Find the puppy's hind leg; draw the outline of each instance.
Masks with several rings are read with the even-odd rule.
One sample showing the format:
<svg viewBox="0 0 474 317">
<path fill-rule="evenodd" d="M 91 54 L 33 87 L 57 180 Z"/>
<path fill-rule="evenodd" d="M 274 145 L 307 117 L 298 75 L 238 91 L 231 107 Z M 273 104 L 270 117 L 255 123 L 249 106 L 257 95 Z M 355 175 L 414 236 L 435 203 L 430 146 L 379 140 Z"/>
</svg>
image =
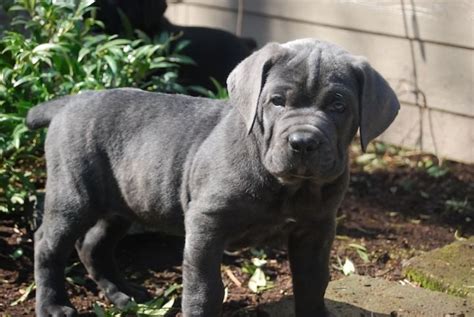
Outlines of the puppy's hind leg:
<svg viewBox="0 0 474 317">
<path fill-rule="evenodd" d="M 110 301 L 119 308 L 124 308 L 131 301 L 132 297 L 139 302 L 148 299 L 149 295 L 145 289 L 130 285 L 122 277 L 116 264 L 114 251 L 119 241 L 126 233 L 130 225 L 130 221 L 122 217 L 116 216 L 99 219 L 97 223 L 87 232 L 83 238 L 77 241 L 76 246 L 80 259 L 86 268 L 92 278 Z"/>
<path fill-rule="evenodd" d="M 69 202 L 68 204 L 48 204 L 54 208 L 47 207 L 42 225 L 40 227 L 35 234 L 34 266 L 36 287 L 36 315 L 40 317 L 65 317 L 76 316 L 76 311 L 71 304 L 65 290 L 65 284 L 64 271 L 70 254 L 74 247 L 75 242 L 87 229 L 87 227 L 92 225 L 92 217 L 80 217 L 86 212 L 82 208 L 74 207 L 73 203 Z"/>
</svg>

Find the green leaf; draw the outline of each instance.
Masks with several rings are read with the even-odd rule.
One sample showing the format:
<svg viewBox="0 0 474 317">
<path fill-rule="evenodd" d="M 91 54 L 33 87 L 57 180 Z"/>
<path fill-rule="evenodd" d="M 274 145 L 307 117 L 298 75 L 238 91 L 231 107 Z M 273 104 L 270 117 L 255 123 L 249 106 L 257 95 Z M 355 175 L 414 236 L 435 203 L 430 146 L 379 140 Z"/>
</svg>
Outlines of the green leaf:
<svg viewBox="0 0 474 317">
<path fill-rule="evenodd" d="M 36 288 L 36 286 L 35 282 L 32 282 L 24 291 L 23 295 L 19 298 L 10 304 L 10 306 L 15 306 L 27 300 L 32 291 Z"/>
<path fill-rule="evenodd" d="M 10 256 L 13 260 L 17 260 L 18 258 L 22 257 L 24 253 L 22 248 L 17 248 Z"/>
<path fill-rule="evenodd" d="M 168 62 L 162 62 L 156 63 L 152 62 L 150 65 L 150 69 L 168 68 L 172 68 L 177 66 L 176 64 Z"/>
<path fill-rule="evenodd" d="M 93 47 L 97 45 L 98 45 L 98 43 L 106 41 L 108 37 L 107 35 L 100 34 L 98 35 L 93 35 L 95 36 L 89 35 L 91 36 L 85 36 L 83 40 L 84 44 L 83 47 Z"/>
<path fill-rule="evenodd" d="M 38 79 L 37 78 L 37 77 L 33 75 L 28 75 L 26 76 L 25 76 L 19 80 L 18 81 L 14 81 L 13 87 L 16 88 L 25 83 L 32 82 Z"/>
<path fill-rule="evenodd" d="M 104 58 L 112 71 L 114 74 L 114 75 L 118 73 L 118 69 L 116 61 L 110 56 L 106 55 Z"/>
<path fill-rule="evenodd" d="M 440 166 L 435 165 L 431 165 L 427 170 L 428 175 L 429 175 L 432 177 L 437 178 L 441 177 L 445 175 L 449 172 L 449 170 Z"/>
<path fill-rule="evenodd" d="M 54 50 L 63 51 L 63 52 L 68 50 L 64 47 L 58 44 L 50 43 L 45 43 L 37 46 L 33 49 L 33 53 L 36 53 L 44 51 Z"/>
<path fill-rule="evenodd" d="M 52 1 L 53 5 L 60 6 L 67 6 L 72 7 L 74 5 L 74 1 L 72 0 L 54 0 Z M 80 3 L 82 2 L 81 0 Z"/>
<path fill-rule="evenodd" d="M 20 5 L 15 5 L 11 6 L 8 10 L 9 12 L 20 11 L 27 11 L 26 8 Z"/>
<path fill-rule="evenodd" d="M 81 62 L 86 55 L 90 54 L 90 53 L 92 50 L 88 47 L 82 47 L 79 52 L 78 55 L 77 61 L 80 62 Z"/>
<path fill-rule="evenodd" d="M 4 68 L 1 73 L 0 76 L 0 81 L 4 83 L 5 83 L 10 80 L 12 73 L 13 75 L 13 70 L 9 68 Z"/>
<path fill-rule="evenodd" d="M 228 93 L 227 89 L 220 84 L 215 78 L 211 77 L 210 78 L 210 79 L 216 89 L 216 93 L 212 93 L 212 96 L 210 96 L 211 98 L 218 99 L 228 99 L 229 96 Z"/>
<path fill-rule="evenodd" d="M 156 42 L 159 43 L 164 43 L 168 42 L 170 38 L 170 34 L 167 32 L 161 32 L 159 35 L 159 36 Z"/>
<path fill-rule="evenodd" d="M 262 269 L 258 267 L 257 267 L 255 271 L 251 277 L 248 283 L 249 288 L 252 292 L 257 293 L 259 292 L 259 288 L 264 287 L 266 286 L 267 282 L 265 275 Z"/>
<path fill-rule="evenodd" d="M 214 93 L 211 91 L 203 87 L 199 86 L 194 86 L 188 86 L 188 89 L 202 95 L 203 96 L 211 98 L 214 96 Z"/>
<path fill-rule="evenodd" d="M 93 307 L 94 313 L 95 313 L 97 317 L 106 317 L 106 314 L 103 308 L 99 305 L 97 304 L 99 303 L 94 303 Z"/>
<path fill-rule="evenodd" d="M 137 33 L 138 38 L 145 42 L 146 43 L 151 43 L 151 39 L 150 38 L 147 34 L 142 31 L 137 29 L 138 30 L 135 30 L 136 35 Z"/>
<path fill-rule="evenodd" d="M 12 121 L 19 122 L 23 121 L 23 117 L 18 116 L 14 114 L 4 114 L 0 113 L 0 122 L 7 121 Z"/>
<path fill-rule="evenodd" d="M 359 249 L 356 250 L 356 251 L 361 259 L 365 262 L 363 263 L 368 263 L 370 262 L 368 254 L 366 252 Z"/>
<path fill-rule="evenodd" d="M 28 131 L 28 129 L 25 124 L 21 123 L 23 124 L 18 124 L 15 128 L 12 134 L 12 142 L 16 149 L 17 147 L 17 150 L 20 146 L 21 138 L 24 133 Z"/>
<path fill-rule="evenodd" d="M 366 252 L 367 251 L 366 247 L 363 246 L 359 244 L 351 243 L 347 246 Z"/>
<path fill-rule="evenodd" d="M 262 249 L 250 248 L 250 253 L 255 257 L 261 258 L 263 259 L 267 257 L 267 256 L 264 250 Z"/>
<path fill-rule="evenodd" d="M 15 193 L 10 199 L 11 203 L 14 204 L 18 204 L 22 205 L 24 204 L 24 200 L 22 196 L 18 193 Z"/>
<path fill-rule="evenodd" d="M 72 285 L 85 285 L 86 283 L 85 279 L 79 276 L 68 276 L 67 278 L 66 276 L 66 281 L 67 281 Z"/>
<path fill-rule="evenodd" d="M 102 45 L 97 48 L 97 52 L 101 52 L 108 49 L 108 48 L 126 45 L 130 44 L 130 40 L 124 39 L 116 39 L 109 41 Z"/>
<path fill-rule="evenodd" d="M 192 42 L 189 40 L 183 40 L 179 41 L 175 48 L 175 52 L 180 52 L 190 44 Z"/>
<path fill-rule="evenodd" d="M 359 156 L 355 159 L 356 163 L 360 165 L 366 165 L 368 164 L 376 158 L 376 154 L 374 153 L 366 153 Z"/>
<path fill-rule="evenodd" d="M 81 0 L 79 5 L 78 7 L 78 11 L 82 11 L 85 8 L 90 6 L 95 3 L 95 0 Z M 73 1 L 72 1 L 73 3 L 75 2 Z"/>
<path fill-rule="evenodd" d="M 188 65 L 196 65 L 195 61 L 191 58 L 187 56 L 181 55 L 175 55 L 177 54 L 173 55 L 169 58 L 169 61 L 181 64 Z"/>
<path fill-rule="evenodd" d="M 174 283 L 169 287 L 168 287 L 164 293 L 164 297 L 168 297 L 173 293 L 177 291 L 179 289 L 183 287 L 180 284 Z"/>
<path fill-rule="evenodd" d="M 174 304 L 175 300 L 174 296 L 173 298 L 172 298 L 162 306 L 162 311 L 164 315 L 170 310 L 171 310 Z"/>
</svg>

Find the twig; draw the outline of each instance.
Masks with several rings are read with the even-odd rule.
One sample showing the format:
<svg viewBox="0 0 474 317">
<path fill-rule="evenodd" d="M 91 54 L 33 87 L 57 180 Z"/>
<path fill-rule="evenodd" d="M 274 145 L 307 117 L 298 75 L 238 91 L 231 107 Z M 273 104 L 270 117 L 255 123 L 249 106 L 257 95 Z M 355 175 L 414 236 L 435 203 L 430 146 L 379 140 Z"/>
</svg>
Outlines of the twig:
<svg viewBox="0 0 474 317">
<path fill-rule="evenodd" d="M 242 284 L 229 268 L 225 268 L 224 270 L 227 275 L 234 284 L 240 288 L 241 286 L 242 288 Z"/>
<path fill-rule="evenodd" d="M 390 272 L 394 270 L 396 268 L 390 268 L 381 272 L 379 272 L 373 275 L 376 277 L 379 277 L 385 275 Z"/>
</svg>

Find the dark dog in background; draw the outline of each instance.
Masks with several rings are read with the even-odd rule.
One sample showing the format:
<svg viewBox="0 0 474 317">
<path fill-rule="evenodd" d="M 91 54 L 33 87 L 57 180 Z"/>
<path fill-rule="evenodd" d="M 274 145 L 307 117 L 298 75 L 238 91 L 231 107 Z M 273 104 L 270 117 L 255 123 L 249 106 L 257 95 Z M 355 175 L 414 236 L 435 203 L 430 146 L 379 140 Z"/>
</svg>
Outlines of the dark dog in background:
<svg viewBox="0 0 474 317">
<path fill-rule="evenodd" d="M 151 37 L 164 32 L 172 34 L 182 34 L 179 40 L 189 40 L 191 44 L 183 50 L 183 54 L 189 56 L 196 62 L 196 66 L 192 65 L 183 65 L 180 69 L 180 82 L 184 85 L 198 85 L 214 91 L 214 86 L 210 79 L 212 77 L 224 87 L 226 78 L 237 64 L 252 53 L 256 48 L 256 42 L 252 39 L 238 37 L 224 30 L 202 27 L 186 27 L 171 23 L 164 15 L 167 8 L 166 0 L 98 0 L 97 4 L 99 8 L 98 18 L 104 22 L 106 32 L 112 34 L 120 34 L 124 32 L 123 18 L 120 17 L 121 12 L 126 16 L 132 28 L 141 30 Z"/>
<path fill-rule="evenodd" d="M 213 317 L 220 314 L 224 291 L 220 273 L 223 251 L 228 247 L 261 243 L 282 235 L 287 239 L 294 291 L 296 316 L 327 316 L 323 298 L 329 279 L 329 253 L 335 233 L 336 212 L 349 183 L 348 147 L 359 128 L 362 148 L 386 129 L 397 115 L 399 104 L 395 94 L 384 79 L 362 58 L 354 56 L 336 45 L 312 39 L 305 39 L 282 44 L 272 43 L 248 57 L 233 70 L 228 79 L 230 97 L 228 101 L 147 92 L 135 89 L 117 89 L 66 96 L 37 106 L 28 112 L 27 123 L 30 128 L 49 127 L 46 141 L 47 179 L 44 221 L 35 234 L 36 313 L 40 316 L 72 316 L 76 314 L 64 289 L 64 269 L 69 255 L 75 247 L 83 264 L 109 300 L 120 308 L 126 306 L 133 297 L 139 300 L 146 292 L 125 282 L 114 263 L 114 249 L 133 221 L 142 221 L 166 232 L 185 236 L 182 309 L 185 316 Z"/>
</svg>

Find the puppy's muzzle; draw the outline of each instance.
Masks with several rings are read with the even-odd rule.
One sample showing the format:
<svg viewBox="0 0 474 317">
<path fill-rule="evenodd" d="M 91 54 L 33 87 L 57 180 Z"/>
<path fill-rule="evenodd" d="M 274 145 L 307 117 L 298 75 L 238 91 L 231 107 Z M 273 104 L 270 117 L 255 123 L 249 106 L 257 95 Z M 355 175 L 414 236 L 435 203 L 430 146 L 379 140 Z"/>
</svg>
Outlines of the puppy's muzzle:
<svg viewBox="0 0 474 317">
<path fill-rule="evenodd" d="M 289 134 L 288 139 L 288 143 L 291 151 L 296 152 L 302 155 L 311 154 L 318 149 L 321 143 L 320 138 L 316 134 L 312 132 L 302 131 L 297 131 Z"/>
</svg>

